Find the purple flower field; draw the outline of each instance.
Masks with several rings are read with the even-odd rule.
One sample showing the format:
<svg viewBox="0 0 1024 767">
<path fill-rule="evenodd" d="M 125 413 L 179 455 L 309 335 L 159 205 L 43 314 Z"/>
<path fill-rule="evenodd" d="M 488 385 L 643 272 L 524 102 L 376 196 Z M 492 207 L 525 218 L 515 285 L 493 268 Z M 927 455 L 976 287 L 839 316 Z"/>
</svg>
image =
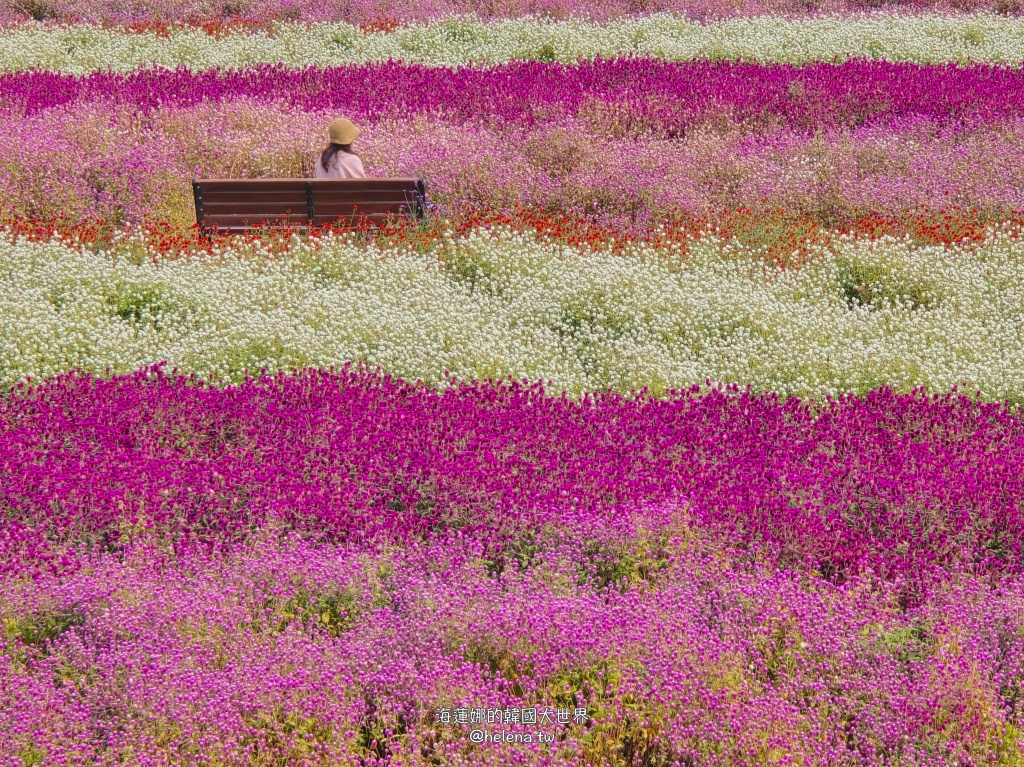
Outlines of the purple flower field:
<svg viewBox="0 0 1024 767">
<path fill-rule="evenodd" d="M 929 398 L 881 391 L 865 398 L 815 403 L 720 390 L 679 393 L 663 400 L 550 397 L 535 385 L 477 383 L 439 393 L 358 370 L 306 373 L 216 390 L 154 371 L 106 381 L 75 375 L 13 393 L 3 404 L 0 455 L 4 475 L 3 610 L 8 617 L 1 661 L 0 750 L 12 766 L 42 752 L 51 764 L 179 763 L 340 764 L 599 764 L 614 758 L 640 764 L 893 764 L 991 764 L 1017 753 L 1020 674 L 1024 660 L 1019 503 L 1024 426 L 1017 414 L 956 395 Z M 435 709 L 586 708 L 586 719 L 549 727 L 553 743 L 471 744 L 462 725 L 435 722 Z M 510 723 L 506 732 L 532 733 L 546 728 Z"/>
<path fill-rule="evenodd" d="M 115 25 L 141 25 L 177 22 L 200 24 L 216 30 L 220 25 L 265 25 L 275 20 L 312 22 L 343 20 L 353 23 L 420 22 L 467 14 L 483 18 L 514 18 L 529 14 L 558 19 L 581 18 L 604 20 L 655 13 L 672 13 L 696 19 L 751 17 L 763 14 L 806 15 L 816 13 L 853 13 L 888 8 L 910 13 L 933 10 L 949 13 L 986 12 L 1010 15 L 1022 12 L 1018 0 L 606 0 L 599 4 L 585 0 L 431 0 L 403 6 L 384 0 L 156 0 L 128 3 L 106 0 L 1 0 L 0 5 L 0 25 L 34 20 Z"/>
<path fill-rule="evenodd" d="M 1016 572 L 1024 562 L 1020 538 L 1023 521 L 1017 502 L 1024 463 L 1024 423 L 1004 406 L 952 395 L 939 399 L 889 393 L 817 403 L 717 390 L 658 399 L 592 395 L 582 401 L 547 396 L 539 386 L 473 384 L 443 393 L 361 372 L 311 372 L 220 390 L 146 370 L 130 378 L 67 377 L 11 396 L 4 403 L 2 453 L 6 515 L 22 529 L 4 542 L 25 559 L 14 568 L 45 566 L 58 573 L 79 568 L 78 556 L 115 547 L 125 525 L 170 542 L 235 540 L 267 525 L 334 542 L 408 539 L 444 529 L 501 541 L 537 527 L 592 515 L 612 519 L 631 507 L 684 503 L 695 522 L 755 551 L 767 544 L 786 567 L 807 565 L 839 580 L 867 566 L 889 574 L 921 576 L 931 567 L 969 567 Z"/>
<path fill-rule="evenodd" d="M 429 114 L 466 122 L 535 124 L 557 117 L 577 117 L 600 104 L 618 107 L 627 121 L 642 125 L 645 133 L 672 135 L 707 120 L 776 125 L 811 131 L 913 116 L 943 122 L 962 120 L 993 122 L 1020 116 L 1024 98 L 1024 73 L 1018 68 L 985 64 L 936 66 L 857 60 L 840 64 L 820 63 L 802 67 L 733 62 L 668 62 L 651 59 L 622 58 L 573 64 L 520 62 L 487 69 L 449 69 L 391 62 L 359 66 L 296 69 L 262 65 L 235 71 L 145 69 L 126 75 L 99 72 L 79 77 L 48 71 L 0 74 L 0 90 L 4 111 L 29 116 L 53 107 L 100 99 L 146 111 L 243 98 L 282 102 L 301 110 L 335 108 L 361 119 Z"/>
</svg>

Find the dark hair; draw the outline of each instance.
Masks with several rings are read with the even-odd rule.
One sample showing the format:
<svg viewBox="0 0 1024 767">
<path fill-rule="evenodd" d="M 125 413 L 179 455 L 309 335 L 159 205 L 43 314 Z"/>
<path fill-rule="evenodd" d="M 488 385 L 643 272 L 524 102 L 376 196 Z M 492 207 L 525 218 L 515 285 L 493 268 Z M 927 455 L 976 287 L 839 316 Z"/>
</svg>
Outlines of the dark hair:
<svg viewBox="0 0 1024 767">
<path fill-rule="evenodd" d="M 351 149 L 351 143 L 345 145 L 332 143 L 328 147 L 321 155 L 321 164 L 325 171 L 329 169 L 329 165 L 337 153 L 342 151 L 351 154 L 355 154 Z"/>
</svg>

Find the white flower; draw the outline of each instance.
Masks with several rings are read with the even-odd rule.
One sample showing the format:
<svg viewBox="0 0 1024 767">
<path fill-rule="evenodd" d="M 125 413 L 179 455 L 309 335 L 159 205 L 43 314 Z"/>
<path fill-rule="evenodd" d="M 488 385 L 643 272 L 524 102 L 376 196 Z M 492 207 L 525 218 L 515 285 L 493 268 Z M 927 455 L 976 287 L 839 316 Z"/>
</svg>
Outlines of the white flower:
<svg viewBox="0 0 1024 767">
<path fill-rule="evenodd" d="M 444 386 L 446 369 L 460 379 L 513 376 L 548 380 L 573 394 L 610 387 L 623 391 L 648 387 L 655 393 L 712 379 L 802 396 L 863 390 L 888 383 L 944 390 L 964 382 L 988 397 L 1019 399 L 1024 391 L 1024 243 L 996 231 L 980 246 L 914 248 L 892 237 L 872 242 L 845 238 L 798 271 L 764 267 L 755 254 L 708 236 L 694 243 L 682 269 L 678 257 L 636 244 L 620 255 L 553 244 L 524 233 L 477 231 L 444 241 L 434 253 L 418 254 L 408 248 L 371 252 L 342 238 L 325 238 L 314 248 L 297 241 L 284 259 L 272 255 L 268 245 L 227 247 L 211 254 L 133 264 L 123 244 L 106 253 L 0 237 L 0 384 L 6 388 L 27 377 L 44 378 L 75 368 L 123 373 L 159 361 L 221 380 L 239 380 L 245 370 L 325 366 L 360 359 L 408 379 Z"/>
<path fill-rule="evenodd" d="M 826 16 L 797 19 L 768 16 L 729 19 L 702 24 L 664 13 L 603 23 L 525 18 L 489 21 L 458 17 L 381 32 L 366 33 L 347 23 L 278 23 L 268 32 L 237 32 L 217 38 L 197 29 L 177 28 L 166 36 L 86 25 L 55 25 L 33 22 L 0 29 L 0 71 L 19 71 L 36 67 L 78 74 L 106 68 L 123 72 L 146 66 L 206 68 L 236 68 L 278 62 L 291 66 L 356 64 L 391 60 L 422 63 L 434 66 L 489 66 L 520 59 L 570 61 L 620 55 L 650 56 L 675 61 L 698 59 L 742 59 L 751 61 L 804 63 L 856 57 L 927 63 L 980 61 L 1012 63 L 1024 62 L 1024 19 L 986 13 L 950 16 L 936 13 L 911 16 L 879 12 L 860 15 Z"/>
</svg>

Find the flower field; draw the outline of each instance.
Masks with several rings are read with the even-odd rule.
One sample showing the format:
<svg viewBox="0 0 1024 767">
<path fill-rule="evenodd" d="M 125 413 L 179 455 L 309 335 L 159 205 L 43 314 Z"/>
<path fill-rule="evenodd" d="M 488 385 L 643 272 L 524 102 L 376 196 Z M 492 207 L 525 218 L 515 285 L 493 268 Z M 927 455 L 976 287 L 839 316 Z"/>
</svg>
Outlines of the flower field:
<svg viewBox="0 0 1024 767">
<path fill-rule="evenodd" d="M 885 3 L 872 0 L 438 0 L 400 7 L 382 0 L 0 0 L 0 766 L 299 767 L 464 765 L 590 767 L 939 767 L 1024 766 L 1024 14 L 1015 0 Z M 366 228 L 198 236 L 191 178 L 311 177 L 331 120 L 342 115 L 362 129 L 356 147 L 369 175 L 424 178 L 433 208 L 426 220 Z"/>
<path fill-rule="evenodd" d="M 44 753 L 67 762 L 119 761 L 301 763 L 419 762 L 468 763 L 776 763 L 793 754 L 817 763 L 947 763 L 951 760 L 1013 763 L 1024 647 L 1020 626 L 1020 489 L 1022 424 L 1005 406 L 882 392 L 820 405 L 721 390 L 643 401 L 604 396 L 579 402 L 547 396 L 538 386 L 465 385 L 442 394 L 355 370 L 253 381 L 227 393 L 151 371 L 111 381 L 68 376 L 7 401 L 0 457 L 8 483 L 4 602 L 7 632 L 3 717 L 6 746 L 24 762 Z M 593 721 L 561 727 L 556 746 L 473 747 L 459 727 L 433 724 L 429 705 L 472 708 L 585 707 Z"/>
<path fill-rule="evenodd" d="M 116 223 L 171 222 L 183 228 L 194 222 L 190 177 L 310 175 L 320 147 L 319 127 L 341 108 L 368 127 L 362 150 L 367 166 L 382 175 L 425 175 L 434 200 L 449 212 L 520 207 L 581 217 L 631 233 L 689 215 L 707 218 L 726 208 L 808 214 L 834 228 L 867 214 L 901 215 L 904 211 L 974 209 L 994 223 L 1024 208 L 1024 75 L 1020 70 L 983 65 L 939 67 L 864 61 L 806 66 L 615 59 L 569 65 L 528 62 L 482 70 L 449 70 L 393 63 L 331 69 L 264 67 L 222 71 L 146 70 L 131 74 L 95 73 L 79 78 L 47 71 L 0 75 L 0 123 L 6 138 L 0 150 L 0 184 L 12 193 L 2 204 L 11 216 L 40 220 L 98 218 Z M 608 155 L 614 155 L 619 173 L 604 172 Z"/>
<path fill-rule="evenodd" d="M 925 63 L 982 61 L 1018 64 L 1024 57 L 1024 19 L 991 13 L 951 16 L 931 14 L 908 17 L 882 12 L 845 17 L 789 18 L 769 16 L 701 22 L 672 14 L 624 18 L 601 23 L 531 18 L 484 22 L 474 18 L 452 18 L 413 25 L 330 23 L 313 24 L 274 23 L 262 28 L 209 30 L 201 26 L 182 24 L 145 28 L 39 24 L 21 25 L 0 32 L 4 45 L 0 60 L 0 71 L 15 71 L 37 67 L 80 74 L 97 69 L 124 71 L 143 66 L 186 67 L 196 69 L 251 66 L 263 63 L 283 63 L 291 67 L 360 64 L 390 60 L 450 67 L 493 65 L 518 60 L 575 62 L 579 58 L 611 57 L 627 55 L 681 61 L 696 59 L 717 61 L 739 59 L 766 62 L 808 63 L 858 58 Z"/>
<path fill-rule="evenodd" d="M 0 358 L 6 388 L 25 378 L 44 379 L 70 369 L 126 374 L 157 359 L 208 380 L 241 382 L 249 371 L 339 366 L 355 358 L 406 379 L 444 387 L 448 373 L 463 381 L 491 378 L 542 380 L 573 395 L 610 388 L 624 393 L 645 388 L 657 395 L 710 380 L 752 384 L 757 390 L 809 397 L 866 392 L 885 384 L 923 385 L 938 392 L 963 383 L 991 398 L 1024 402 L 1024 254 L 1019 229 L 1006 229 L 975 245 L 913 247 L 894 238 L 844 238 L 810 249 L 800 269 L 770 264 L 753 248 L 713 237 L 613 248 L 559 244 L 503 228 L 455 236 L 449 231 L 421 252 L 401 243 L 367 246 L 349 238 L 329 236 L 313 246 L 299 242 L 282 255 L 264 244 L 204 257 L 146 259 L 146 239 L 108 252 L 81 252 L 61 243 L 0 240 L 3 306 L 0 323 L 7 345 Z"/>
</svg>

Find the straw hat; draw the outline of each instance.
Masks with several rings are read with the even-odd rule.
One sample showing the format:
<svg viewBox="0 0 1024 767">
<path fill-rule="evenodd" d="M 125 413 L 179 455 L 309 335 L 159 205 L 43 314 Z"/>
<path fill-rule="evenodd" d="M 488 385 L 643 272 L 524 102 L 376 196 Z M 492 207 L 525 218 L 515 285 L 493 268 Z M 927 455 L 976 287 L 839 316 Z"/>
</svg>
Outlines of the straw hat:
<svg viewBox="0 0 1024 767">
<path fill-rule="evenodd" d="M 350 120 L 343 118 L 333 120 L 330 124 L 328 130 L 331 143 L 344 145 L 351 144 L 358 136 L 361 132 Z"/>
</svg>

